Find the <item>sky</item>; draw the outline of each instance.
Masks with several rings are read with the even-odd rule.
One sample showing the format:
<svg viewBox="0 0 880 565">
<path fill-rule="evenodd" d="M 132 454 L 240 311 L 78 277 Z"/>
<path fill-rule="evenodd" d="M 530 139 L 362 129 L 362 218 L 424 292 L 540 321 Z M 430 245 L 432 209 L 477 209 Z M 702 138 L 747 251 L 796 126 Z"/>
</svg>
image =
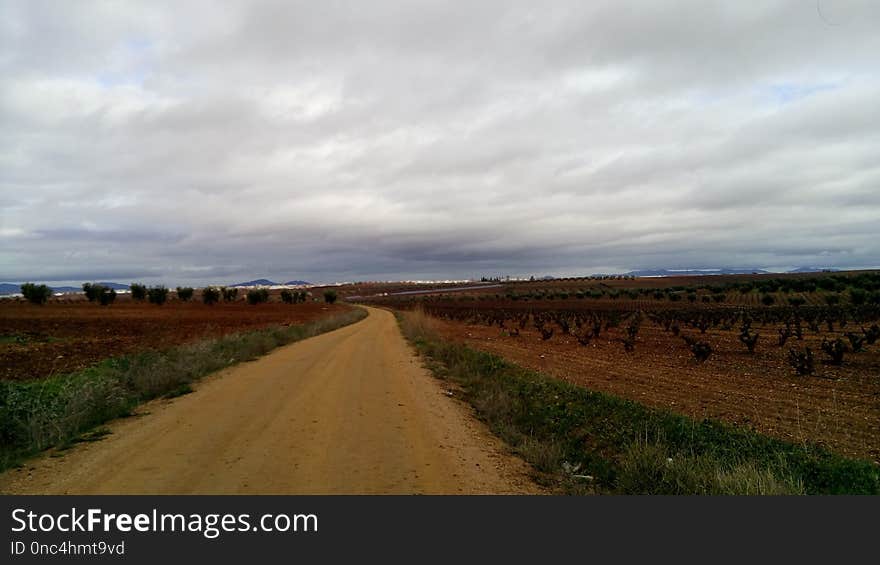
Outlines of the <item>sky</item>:
<svg viewBox="0 0 880 565">
<path fill-rule="evenodd" d="M 231 283 L 258 277 L 321 281 L 471 278 L 480 276 L 577 275 L 656 268 L 880 267 L 880 4 L 876 0 L 656 1 L 384 1 L 99 1 L 56 2 L 5 0 L 0 7 L 0 282 L 78 283 L 87 280 L 181 284 Z"/>
</svg>

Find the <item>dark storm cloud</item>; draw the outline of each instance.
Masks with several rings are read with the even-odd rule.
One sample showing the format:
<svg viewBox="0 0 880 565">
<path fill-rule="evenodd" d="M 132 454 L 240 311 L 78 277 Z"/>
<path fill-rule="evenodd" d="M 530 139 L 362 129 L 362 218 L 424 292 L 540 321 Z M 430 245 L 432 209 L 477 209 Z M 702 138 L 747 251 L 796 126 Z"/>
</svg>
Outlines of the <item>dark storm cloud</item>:
<svg viewBox="0 0 880 565">
<path fill-rule="evenodd" d="M 169 282 L 227 282 L 254 277 L 324 279 L 471 277 L 486 274 L 574 274 L 637 268 L 830 266 L 880 266 L 877 225 L 880 218 L 880 111 L 876 53 L 880 52 L 880 9 L 875 2 L 854 0 L 727 2 L 437 2 L 130 2 L 7 2 L 0 22 L 0 274 L 9 280 L 135 278 Z"/>
</svg>

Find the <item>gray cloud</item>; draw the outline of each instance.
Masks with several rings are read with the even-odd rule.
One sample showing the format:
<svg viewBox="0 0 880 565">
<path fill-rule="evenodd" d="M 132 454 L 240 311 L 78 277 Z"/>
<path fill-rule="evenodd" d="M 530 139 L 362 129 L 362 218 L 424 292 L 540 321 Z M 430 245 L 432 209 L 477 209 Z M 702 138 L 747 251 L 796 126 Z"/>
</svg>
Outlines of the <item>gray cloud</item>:
<svg viewBox="0 0 880 565">
<path fill-rule="evenodd" d="M 868 267 L 880 265 L 880 165 L 879 6 L 870 0 L 776 1 L 756 3 L 659 2 L 480 2 L 475 4 L 437 2 L 224 2 L 131 2 L 122 7 L 100 2 L 7 2 L 0 26 L 0 278 L 60 280 L 137 277 L 171 284 L 221 282 L 256 276 L 318 280 L 479 276 L 483 274 L 577 274 L 630 268 L 735 266 L 786 267 L 801 265 Z"/>
</svg>

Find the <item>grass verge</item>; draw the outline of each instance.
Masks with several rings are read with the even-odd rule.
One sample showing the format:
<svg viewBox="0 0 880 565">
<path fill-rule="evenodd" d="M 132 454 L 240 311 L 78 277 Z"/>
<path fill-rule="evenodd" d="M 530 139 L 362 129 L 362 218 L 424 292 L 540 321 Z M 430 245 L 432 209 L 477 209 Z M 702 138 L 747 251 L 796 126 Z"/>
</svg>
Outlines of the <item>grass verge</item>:
<svg viewBox="0 0 880 565">
<path fill-rule="evenodd" d="M 129 414 L 138 404 L 160 396 L 171 398 L 191 392 L 191 383 L 206 375 L 239 362 L 255 359 L 277 347 L 330 331 L 363 319 L 368 314 L 364 309 L 357 308 L 348 312 L 300 325 L 277 327 L 225 336 L 160 351 L 152 351 L 108 359 L 77 373 L 30 381 L 0 381 L 0 470 L 14 466 L 27 457 L 48 448 L 70 444 L 87 431 L 109 420 Z"/>
<path fill-rule="evenodd" d="M 558 487 L 569 493 L 672 494 L 880 494 L 880 469 L 872 462 L 848 459 L 815 445 L 790 443 L 716 421 L 694 419 L 599 392 L 595 392 L 521 368 L 497 356 L 438 339 L 429 317 L 417 310 L 397 315 L 403 333 L 424 357 L 435 376 L 455 382 L 489 428 Z"/>
</svg>

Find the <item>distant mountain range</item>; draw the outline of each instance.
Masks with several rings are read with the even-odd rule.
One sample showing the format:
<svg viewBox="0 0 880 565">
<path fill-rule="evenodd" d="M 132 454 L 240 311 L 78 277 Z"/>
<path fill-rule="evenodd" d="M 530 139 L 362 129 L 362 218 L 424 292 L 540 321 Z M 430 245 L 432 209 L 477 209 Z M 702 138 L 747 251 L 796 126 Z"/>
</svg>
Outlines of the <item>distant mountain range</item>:
<svg viewBox="0 0 880 565">
<path fill-rule="evenodd" d="M 21 284 L 9 283 L 0 283 L 0 295 L 7 295 L 20 293 Z M 58 293 L 65 293 L 82 292 L 82 287 L 63 286 L 50 286 L 52 291 Z M 129 290 L 129 285 L 112 282 L 105 282 L 94 283 L 102 286 L 116 290 Z"/>
<path fill-rule="evenodd" d="M 59 287 L 50 287 L 53 292 L 60 293 L 67 293 L 82 292 L 82 289 L 80 288 L 68 286 L 61 286 Z"/>
<path fill-rule="evenodd" d="M 717 268 L 719 269 L 657 269 L 639 270 L 631 271 L 625 274 L 640 277 L 662 277 L 683 276 L 706 275 L 727 275 L 750 274 L 774 274 L 774 272 L 761 269 Z M 802 266 L 785 272 L 785 274 L 829 272 L 838 272 L 838 269 L 808 266 Z"/>
<path fill-rule="evenodd" d="M 98 282 L 97 284 L 105 287 L 116 290 L 128 290 L 130 289 L 129 285 L 122 284 L 113 282 Z M 75 289 L 80 291 L 81 289 Z"/>
<path fill-rule="evenodd" d="M 642 277 L 663 277 L 682 276 L 705 275 L 726 275 L 749 274 L 765 274 L 769 272 L 761 269 L 742 269 L 720 268 L 718 269 L 673 269 L 675 270 L 667 269 L 637 270 L 628 272 L 627 275 Z"/>
<path fill-rule="evenodd" d="M 791 273 L 803 273 L 826 272 L 839 272 L 839 269 L 823 267 L 800 267 L 786 272 Z"/>
<path fill-rule="evenodd" d="M 239 283 L 231 285 L 233 287 L 241 287 L 264 286 L 274 286 L 279 284 L 264 278 Z"/>
<path fill-rule="evenodd" d="M 4 283 L 0 283 L 0 295 L 5 295 L 19 293 L 20 291 L 20 285 L 16 284 Z"/>
<path fill-rule="evenodd" d="M 282 283 L 278 283 L 264 278 L 230 285 L 233 287 L 242 287 L 265 286 L 279 286 L 283 285 L 292 286 L 306 285 L 311 284 L 307 281 L 295 280 Z"/>
</svg>

